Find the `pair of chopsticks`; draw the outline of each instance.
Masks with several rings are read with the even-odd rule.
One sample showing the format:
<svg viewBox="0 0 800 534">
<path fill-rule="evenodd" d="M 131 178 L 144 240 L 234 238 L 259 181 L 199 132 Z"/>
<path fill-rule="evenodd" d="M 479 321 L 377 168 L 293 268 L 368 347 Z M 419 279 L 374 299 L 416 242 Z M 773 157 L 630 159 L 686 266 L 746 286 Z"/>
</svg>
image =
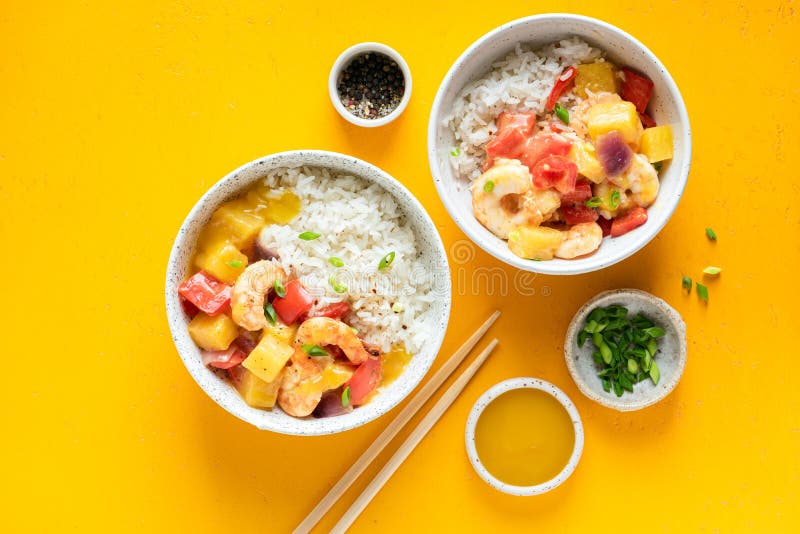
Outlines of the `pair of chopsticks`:
<svg viewBox="0 0 800 534">
<path fill-rule="evenodd" d="M 304 520 L 295 529 L 292 534 L 307 534 L 362 473 L 367 467 L 439 388 L 471 351 L 500 315 L 500 311 L 495 311 L 481 326 L 450 358 L 419 391 L 386 428 L 320 501 Z M 489 344 L 461 374 L 417 426 L 333 528 L 331 532 L 342 533 L 346 531 L 397 469 L 458 396 L 499 342 L 494 338 Z"/>
</svg>

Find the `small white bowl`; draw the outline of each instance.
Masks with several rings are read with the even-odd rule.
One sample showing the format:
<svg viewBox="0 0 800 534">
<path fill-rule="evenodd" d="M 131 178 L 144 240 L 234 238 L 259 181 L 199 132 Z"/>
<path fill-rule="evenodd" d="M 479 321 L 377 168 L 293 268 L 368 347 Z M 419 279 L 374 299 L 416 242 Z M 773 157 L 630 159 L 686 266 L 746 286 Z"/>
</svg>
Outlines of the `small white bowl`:
<svg viewBox="0 0 800 534">
<path fill-rule="evenodd" d="M 583 305 L 573 318 L 568 328 L 564 344 L 566 364 L 573 379 L 582 393 L 599 404 L 624 412 L 638 410 L 656 403 L 666 397 L 677 385 L 685 368 L 687 357 L 686 328 L 680 314 L 663 300 L 646 292 L 634 289 L 619 289 L 600 293 Z M 659 383 L 655 386 L 649 378 L 635 385 L 632 393 L 627 391 L 619 398 L 613 391 L 605 392 L 597 375 L 600 368 L 594 361 L 592 355 L 593 351 L 591 343 L 587 341 L 581 349 L 577 344 L 577 335 L 584 325 L 587 315 L 597 307 L 607 307 L 611 305 L 621 305 L 627 308 L 629 317 L 641 312 L 666 331 L 665 336 L 659 339 L 659 349 L 655 357 L 660 373 Z"/>
<path fill-rule="evenodd" d="M 406 62 L 398 52 L 386 45 L 374 42 L 365 42 L 353 46 L 347 49 L 336 59 L 330 73 L 328 83 L 329 95 L 334 108 L 344 119 L 353 124 L 369 128 L 383 126 L 395 120 L 405 109 L 411 97 L 412 81 L 410 70 Z M 386 116 L 374 119 L 365 119 L 356 116 L 346 109 L 340 100 L 337 87 L 339 75 L 350 63 L 353 59 L 367 52 L 375 52 L 383 54 L 394 60 L 400 68 L 404 77 L 404 94 L 398 106 Z"/>
<path fill-rule="evenodd" d="M 548 492 L 563 483 L 575 470 L 582 454 L 584 443 L 584 432 L 582 422 L 576 407 L 565 393 L 553 384 L 538 378 L 520 377 L 506 380 L 497 384 L 489 389 L 475 402 L 468 416 L 465 433 L 466 446 L 468 457 L 474 469 L 484 481 L 499 491 L 512 495 L 523 496 L 537 495 Z M 539 485 L 529 486 L 518 486 L 505 483 L 493 476 L 483 465 L 477 452 L 475 442 L 475 431 L 476 425 L 483 411 L 494 399 L 511 390 L 524 388 L 540 390 L 550 394 L 566 409 L 572 421 L 575 434 L 575 441 L 573 451 L 565 467 L 552 479 Z"/>
<path fill-rule="evenodd" d="M 665 225 L 676 208 L 686 186 L 691 160 L 691 132 L 686 108 L 679 90 L 666 68 L 656 56 L 639 41 L 627 33 L 603 21 L 575 14 L 543 14 L 520 19 L 504 24 L 480 38 L 459 57 L 446 75 L 438 91 L 430 114 L 428 130 L 428 158 L 437 191 L 451 217 L 470 239 L 491 255 L 508 264 L 524 270 L 556 275 L 572 275 L 603 269 L 630 256 L 650 242 Z M 610 59 L 621 65 L 627 65 L 642 72 L 655 83 L 649 110 L 658 124 L 672 124 L 674 139 L 674 157 L 661 173 L 661 188 L 654 204 L 648 208 L 649 220 L 644 226 L 620 237 L 604 239 L 601 248 L 591 256 L 571 260 L 557 259 L 538 262 L 518 257 L 510 251 L 507 242 L 497 237 L 477 221 L 473 213 L 472 200 L 468 185 L 454 175 L 449 159 L 449 153 L 455 143 L 453 134 L 443 121 L 451 112 L 454 101 L 464 86 L 486 74 L 493 62 L 503 58 L 520 43 L 539 47 L 570 36 L 578 36 L 594 46 L 606 51 Z"/>
<path fill-rule="evenodd" d="M 169 259 L 166 282 L 166 308 L 170 328 L 175 345 L 186 368 L 205 393 L 231 414 L 259 428 L 285 434 L 302 435 L 320 435 L 337 433 L 360 426 L 387 412 L 399 403 L 416 387 L 433 363 L 444 337 L 450 313 L 451 287 L 446 253 L 436 227 L 419 201 L 399 182 L 381 169 L 354 157 L 332 152 L 313 150 L 295 150 L 271 155 L 252 161 L 233 171 L 218 182 L 197 202 L 178 231 Z M 353 175 L 378 185 L 393 196 L 414 231 L 422 263 L 426 271 L 435 275 L 436 298 L 425 320 L 426 326 L 436 333 L 433 341 L 415 355 L 402 374 L 367 404 L 343 415 L 319 419 L 291 417 L 279 409 L 263 410 L 248 406 L 238 392 L 228 383 L 202 364 L 200 351 L 188 334 L 189 319 L 183 311 L 179 300 L 178 287 L 185 276 L 199 233 L 219 206 L 275 169 L 302 166 L 323 167 L 339 173 Z"/>
</svg>

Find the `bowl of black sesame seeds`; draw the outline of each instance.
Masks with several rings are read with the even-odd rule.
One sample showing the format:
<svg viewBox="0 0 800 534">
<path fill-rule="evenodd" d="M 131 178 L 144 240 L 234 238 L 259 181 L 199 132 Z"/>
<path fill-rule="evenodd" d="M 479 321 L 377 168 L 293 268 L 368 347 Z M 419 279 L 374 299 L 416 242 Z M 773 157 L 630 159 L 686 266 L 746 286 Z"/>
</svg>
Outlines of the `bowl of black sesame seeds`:
<svg viewBox="0 0 800 534">
<path fill-rule="evenodd" d="M 354 45 L 343 52 L 336 60 L 329 76 L 329 94 L 334 107 L 340 115 L 348 121 L 359 126 L 370 127 L 382 126 L 392 121 L 402 113 L 410 98 L 412 85 L 410 71 L 406 62 L 394 49 L 379 43 L 368 42 Z"/>
</svg>

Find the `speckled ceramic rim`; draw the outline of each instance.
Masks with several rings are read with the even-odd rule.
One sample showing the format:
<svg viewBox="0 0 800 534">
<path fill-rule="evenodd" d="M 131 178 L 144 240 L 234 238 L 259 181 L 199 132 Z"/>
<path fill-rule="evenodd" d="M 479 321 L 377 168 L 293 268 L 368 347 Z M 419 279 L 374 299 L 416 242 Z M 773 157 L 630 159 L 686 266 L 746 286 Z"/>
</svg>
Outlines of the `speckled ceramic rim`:
<svg viewBox="0 0 800 534">
<path fill-rule="evenodd" d="M 353 46 L 347 49 L 336 59 L 330 73 L 328 83 L 329 95 L 332 103 L 337 112 L 347 121 L 359 126 L 371 128 L 385 125 L 395 120 L 406 108 L 410 99 L 412 90 L 412 80 L 410 70 L 406 62 L 398 52 L 386 45 L 374 42 L 365 42 Z M 365 119 L 357 117 L 348 111 L 341 102 L 338 95 L 337 83 L 340 72 L 356 57 L 367 52 L 378 52 L 390 57 L 397 63 L 403 73 L 405 85 L 404 93 L 400 103 L 392 112 L 383 117 L 375 119 Z"/>
<path fill-rule="evenodd" d="M 554 275 L 574 275 L 600 270 L 623 260 L 632 255 L 651 241 L 666 224 L 679 203 L 687 182 L 691 163 L 691 131 L 687 111 L 679 90 L 666 68 L 652 52 L 633 36 L 614 26 L 601 20 L 574 14 L 552 13 L 518 19 L 505 24 L 486 34 L 473 43 L 456 61 L 445 76 L 436 96 L 430 115 L 428 130 L 428 156 L 430 168 L 439 196 L 453 220 L 470 239 L 488 253 L 506 263 L 523 270 Z M 448 92 L 461 89 L 451 87 L 454 78 L 465 66 L 467 62 L 480 57 L 484 48 L 489 48 L 502 39 L 502 35 L 521 25 L 530 26 L 530 40 L 536 39 L 536 27 L 547 28 L 571 25 L 589 26 L 595 35 L 589 40 L 596 41 L 605 33 L 612 34 L 629 44 L 651 64 L 665 84 L 683 130 L 681 141 L 684 149 L 680 157 L 678 174 L 677 193 L 659 217 L 640 231 L 616 238 L 622 246 L 612 254 L 594 254 L 580 259 L 536 262 L 518 257 L 509 250 L 506 242 L 496 237 L 478 223 L 470 213 L 471 220 L 461 216 L 457 208 L 459 202 L 448 190 L 440 168 L 440 158 L 446 158 L 449 148 L 437 146 L 439 121 L 449 113 L 449 109 L 442 109 Z M 575 34 L 566 29 L 564 35 Z M 481 74 L 476 72 L 472 79 Z M 605 239 L 604 247 L 609 245 Z"/>
<path fill-rule="evenodd" d="M 545 493 L 555 488 L 564 482 L 575 470 L 582 454 L 584 443 L 584 432 L 582 422 L 578 410 L 566 394 L 553 384 L 538 378 L 520 377 L 506 380 L 497 384 L 489 389 L 475 402 L 468 416 L 465 433 L 465 440 L 468 457 L 474 469 L 483 480 L 496 489 L 507 494 L 522 496 L 530 496 Z M 536 486 L 518 486 L 507 484 L 494 477 L 482 464 L 478 455 L 475 444 L 475 427 L 483 411 L 494 399 L 511 390 L 524 388 L 540 390 L 550 394 L 566 409 L 572 421 L 575 434 L 574 449 L 565 467 L 552 479 Z"/>
<path fill-rule="evenodd" d="M 231 414 L 261 429 L 292 435 L 323 435 L 345 431 L 362 425 L 382 415 L 398 404 L 413 390 L 430 368 L 443 341 L 449 318 L 451 302 L 451 285 L 449 275 L 437 281 L 437 296 L 429 325 L 435 332 L 433 340 L 416 354 L 402 375 L 366 405 L 344 415 L 319 419 L 290 417 L 278 409 L 264 410 L 249 407 L 231 386 L 202 365 L 199 350 L 192 341 L 187 330 L 188 320 L 181 308 L 177 288 L 183 279 L 199 232 L 219 205 L 276 168 L 305 166 L 324 167 L 340 173 L 354 175 L 381 186 L 395 198 L 414 229 L 419 249 L 426 267 L 440 272 L 449 273 L 446 253 L 436 227 L 421 204 L 402 184 L 377 167 L 354 157 L 332 152 L 313 150 L 297 150 L 270 155 L 248 163 L 230 173 L 212 187 L 195 205 L 180 228 L 169 258 L 166 283 L 166 310 L 172 337 L 182 360 L 189 372 L 201 388 L 216 402 Z"/>
<path fill-rule="evenodd" d="M 619 289 L 601 292 L 585 303 L 574 316 L 568 327 L 564 343 L 566 364 L 573 379 L 579 389 L 585 396 L 602 405 L 623 412 L 639 410 L 659 402 L 672 392 L 679 382 L 683 373 L 687 359 L 686 326 L 679 313 L 663 300 L 649 293 L 635 289 Z M 604 392 L 600 379 L 593 373 L 588 378 L 580 373 L 576 364 L 576 357 L 591 358 L 588 351 L 576 356 L 579 350 L 576 343 L 577 335 L 584 323 L 587 315 L 598 306 L 608 306 L 615 304 L 630 306 L 634 300 L 645 309 L 660 311 L 660 315 L 668 318 L 668 323 L 658 325 L 667 330 L 667 335 L 673 335 L 678 344 L 677 365 L 669 368 L 660 366 L 661 378 L 658 385 L 654 387 L 638 401 L 633 401 L 629 393 L 618 398 L 613 392 Z M 641 387 L 650 387 L 647 381 L 634 386 L 634 391 L 641 391 Z"/>
</svg>

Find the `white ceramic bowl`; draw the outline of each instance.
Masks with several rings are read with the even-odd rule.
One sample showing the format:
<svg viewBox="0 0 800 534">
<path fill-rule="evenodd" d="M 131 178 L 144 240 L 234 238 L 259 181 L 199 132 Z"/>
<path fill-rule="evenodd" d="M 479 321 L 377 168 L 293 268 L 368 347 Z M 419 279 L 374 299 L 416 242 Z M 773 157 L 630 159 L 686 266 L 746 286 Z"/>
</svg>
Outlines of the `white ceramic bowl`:
<svg viewBox="0 0 800 534">
<path fill-rule="evenodd" d="M 535 378 L 521 377 L 506 380 L 497 384 L 485 392 L 474 404 L 467 419 L 465 434 L 465 440 L 468 457 L 474 469 L 484 481 L 499 491 L 509 494 L 520 496 L 528 496 L 541 494 L 550 491 L 564 482 L 575 470 L 582 454 L 584 443 L 584 432 L 581 419 L 576 407 L 563 391 L 549 382 Z M 509 391 L 523 388 L 537 389 L 548 393 L 559 401 L 571 417 L 575 434 L 575 441 L 573 451 L 565 467 L 552 479 L 539 485 L 529 486 L 517 486 L 505 483 L 493 476 L 483 465 L 477 452 L 475 442 L 475 431 L 476 425 L 484 409 L 497 397 Z"/>
<path fill-rule="evenodd" d="M 679 313 L 664 301 L 646 292 L 634 289 L 619 289 L 600 293 L 583 305 L 573 318 L 568 328 L 564 344 L 566 363 L 574 381 L 584 395 L 600 404 L 623 412 L 638 410 L 656 403 L 666 397 L 677 385 L 685 368 L 687 357 L 686 326 Z M 622 305 L 629 310 L 629 318 L 641 312 L 666 331 L 665 336 L 659 339 L 659 349 L 655 356 L 660 373 L 659 383 L 655 385 L 648 379 L 634 385 L 634 392 L 625 392 L 620 398 L 613 391 L 605 392 L 597 375 L 600 368 L 594 361 L 592 345 L 588 340 L 581 349 L 577 344 L 577 335 L 584 326 L 586 318 L 591 311 L 597 307 L 607 307 L 611 305 Z"/>
<path fill-rule="evenodd" d="M 406 62 L 398 52 L 386 45 L 374 42 L 365 42 L 353 46 L 347 49 L 336 59 L 330 73 L 328 83 L 329 96 L 336 111 L 347 121 L 359 126 L 368 127 L 377 127 L 385 125 L 396 119 L 406 108 L 410 99 L 412 90 L 412 80 L 410 70 Z M 399 65 L 404 77 L 405 87 L 403 96 L 397 107 L 390 113 L 384 117 L 373 119 L 366 119 L 358 117 L 349 112 L 340 100 L 337 87 L 338 78 L 342 70 L 347 67 L 353 59 L 367 52 L 376 52 L 381 53 L 393 59 Z"/>
<path fill-rule="evenodd" d="M 598 270 L 623 260 L 645 246 L 664 226 L 677 206 L 688 178 L 691 158 L 691 133 L 686 109 L 679 90 L 664 66 L 642 43 L 623 31 L 603 21 L 573 14 L 544 14 L 516 20 L 499 27 L 479 39 L 461 55 L 446 75 L 439 89 L 430 115 L 428 134 L 428 159 L 437 190 L 451 217 L 473 242 L 498 259 L 524 270 L 557 275 L 578 274 Z M 597 252 L 587 257 L 571 260 L 531 261 L 516 256 L 509 249 L 506 242 L 495 236 L 474 218 L 468 185 L 454 176 L 449 160 L 449 152 L 454 145 L 454 136 L 443 120 L 450 114 L 454 100 L 466 84 L 485 75 L 493 63 L 511 52 L 518 43 L 526 43 L 538 47 L 569 36 L 579 36 L 590 44 L 607 52 L 610 59 L 618 64 L 631 66 L 647 75 L 655 84 L 649 109 L 657 123 L 672 125 L 674 137 L 674 156 L 661 173 L 661 188 L 656 201 L 648 210 L 649 219 L 646 225 L 621 237 L 605 240 Z"/>
<path fill-rule="evenodd" d="M 259 428 L 286 434 L 305 435 L 317 435 L 337 433 L 362 425 L 385 413 L 405 398 L 426 374 L 437 354 L 444 336 L 450 313 L 451 289 L 446 253 L 435 225 L 417 199 L 401 184 L 381 169 L 354 157 L 326 151 L 299 150 L 270 155 L 248 163 L 233 171 L 218 182 L 197 202 L 181 226 L 172 249 L 167 270 L 166 291 L 166 309 L 173 339 L 183 362 L 199 386 L 216 402 L 233 415 Z M 382 391 L 369 403 L 347 414 L 326 418 L 297 418 L 286 415 L 280 409 L 260 410 L 248 406 L 235 389 L 202 364 L 199 350 L 188 334 L 188 319 L 181 307 L 177 288 L 184 278 L 198 234 L 218 206 L 261 178 L 268 172 L 278 167 L 317 166 L 360 177 L 381 186 L 395 198 L 414 230 L 423 265 L 435 276 L 434 290 L 438 296 L 427 324 L 436 332 L 436 338 L 412 359 L 402 375 Z"/>
</svg>

